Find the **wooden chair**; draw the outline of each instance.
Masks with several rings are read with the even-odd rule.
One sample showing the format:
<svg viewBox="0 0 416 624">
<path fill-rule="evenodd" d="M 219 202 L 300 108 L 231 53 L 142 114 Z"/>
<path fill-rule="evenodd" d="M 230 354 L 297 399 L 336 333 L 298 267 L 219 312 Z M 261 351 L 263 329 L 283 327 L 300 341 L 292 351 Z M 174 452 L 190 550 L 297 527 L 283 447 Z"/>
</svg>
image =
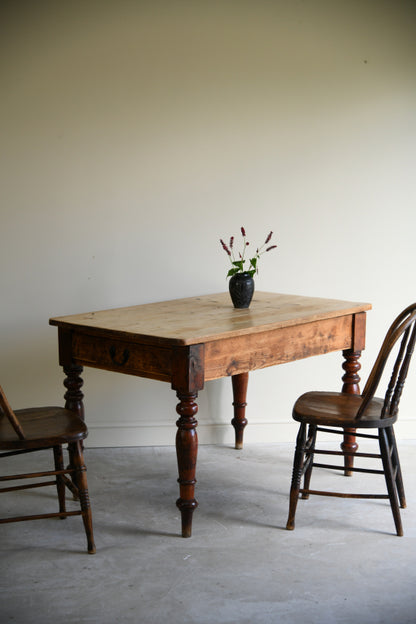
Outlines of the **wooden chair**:
<svg viewBox="0 0 416 624">
<path fill-rule="evenodd" d="M 0 444 L 1 458 L 47 449 L 53 449 L 55 470 L 12 475 L 0 477 L 0 481 L 6 481 L 30 479 L 31 481 L 25 484 L 1 488 L 0 492 L 8 492 L 51 485 L 56 485 L 59 504 L 59 512 L 3 518 L 0 519 L 0 523 L 55 517 L 63 518 L 74 515 L 82 515 L 90 555 L 95 553 L 92 525 L 92 519 L 87 486 L 86 470 L 83 457 L 82 442 L 88 433 L 85 423 L 72 411 L 58 407 L 31 408 L 13 411 L 0 385 Z M 67 486 L 80 502 L 80 510 L 66 511 L 65 502 L 65 490 Z M 68 444 L 70 467 L 64 469 L 62 444 Z M 31 482 L 42 477 L 54 477 L 54 480 Z M 71 475 L 71 480 L 65 475 Z"/>
<path fill-rule="evenodd" d="M 293 530 L 295 526 L 295 516 L 299 495 L 304 499 L 308 499 L 310 494 L 354 498 L 382 498 L 389 499 L 398 536 L 403 535 L 399 506 L 403 508 L 406 506 L 402 477 L 393 426 L 397 419 L 400 399 L 414 348 L 416 335 L 416 304 L 412 304 L 399 315 L 389 329 L 363 391 L 361 395 L 347 394 L 331 392 L 309 392 L 301 396 L 296 402 L 293 409 L 293 418 L 300 423 L 295 452 L 290 497 L 289 513 L 286 529 Z M 357 472 L 384 474 L 388 494 L 354 494 L 313 490 L 309 488 L 313 466 L 344 470 L 344 466 L 320 463 L 315 463 L 314 458 L 317 454 L 329 456 L 340 455 L 381 459 L 382 470 L 359 468 L 350 468 Z M 343 434 L 345 428 L 367 431 L 356 433 L 357 437 L 378 440 L 380 453 L 368 453 L 322 450 L 316 448 L 317 432 Z M 394 362 L 384 399 L 375 396 L 388 360 Z M 304 476 L 304 486 L 300 487 L 302 476 Z M 367 433 L 370 429 L 377 430 L 377 433 Z"/>
</svg>

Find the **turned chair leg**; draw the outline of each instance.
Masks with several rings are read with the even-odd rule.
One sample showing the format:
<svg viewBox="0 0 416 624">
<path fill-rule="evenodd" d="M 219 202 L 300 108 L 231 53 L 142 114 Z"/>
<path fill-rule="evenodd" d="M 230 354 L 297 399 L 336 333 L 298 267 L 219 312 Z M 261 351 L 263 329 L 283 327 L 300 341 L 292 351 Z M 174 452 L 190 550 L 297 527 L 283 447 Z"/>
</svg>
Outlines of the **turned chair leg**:
<svg viewBox="0 0 416 624">
<path fill-rule="evenodd" d="M 393 427 L 389 427 L 386 431 L 387 436 L 390 446 L 392 450 L 392 462 L 393 468 L 396 472 L 396 481 L 397 493 L 399 498 L 400 508 L 406 508 L 406 501 L 404 488 L 402 475 L 401 470 L 399 457 L 397 448 L 395 435 Z"/>
<path fill-rule="evenodd" d="M 66 512 L 65 495 L 65 484 L 64 479 L 62 475 L 56 475 L 56 482 L 57 492 L 59 504 L 59 512 L 62 513 Z M 64 466 L 62 445 L 58 445 L 53 448 L 55 471 L 64 470 Z M 63 520 L 66 517 L 62 517 Z"/>
<path fill-rule="evenodd" d="M 304 460 L 304 453 L 306 437 L 306 424 L 302 423 L 300 426 L 297 438 L 294 460 L 290 493 L 289 513 L 286 528 L 288 530 L 293 530 L 295 527 L 295 517 L 297 505 L 299 497 L 300 485 Z"/>
<path fill-rule="evenodd" d="M 69 479 L 66 482 L 66 487 L 71 491 L 73 500 L 78 501 L 79 499 L 77 479 L 77 476 L 76 472 L 72 472 Z M 67 450 L 68 452 L 69 462 L 67 467 L 69 470 L 74 468 L 74 464 L 72 456 L 73 450 L 73 445 L 69 444 Z"/>
<path fill-rule="evenodd" d="M 393 473 L 392 461 L 390 455 L 390 447 L 388 437 L 385 428 L 379 430 L 379 437 L 380 451 L 382 459 L 385 478 L 390 502 L 392 512 L 395 524 L 396 530 L 398 536 L 403 536 L 403 530 L 401 520 L 399 507 L 396 486 L 396 480 Z"/>
<path fill-rule="evenodd" d="M 70 445 L 70 453 L 74 469 L 75 469 L 76 481 L 78 488 L 80 502 L 84 526 L 87 538 L 88 548 L 88 552 L 93 555 L 96 551 L 94 541 L 92 523 L 92 516 L 89 498 L 86 471 L 81 444 L 79 441 Z"/>
<path fill-rule="evenodd" d="M 309 427 L 307 439 L 305 449 L 309 451 L 307 455 L 307 467 L 305 472 L 304 481 L 304 485 L 303 489 L 308 491 L 312 474 L 314 453 L 317 431 L 317 427 L 314 425 L 310 425 Z M 309 492 L 303 492 L 301 497 L 306 500 L 309 499 Z"/>
</svg>

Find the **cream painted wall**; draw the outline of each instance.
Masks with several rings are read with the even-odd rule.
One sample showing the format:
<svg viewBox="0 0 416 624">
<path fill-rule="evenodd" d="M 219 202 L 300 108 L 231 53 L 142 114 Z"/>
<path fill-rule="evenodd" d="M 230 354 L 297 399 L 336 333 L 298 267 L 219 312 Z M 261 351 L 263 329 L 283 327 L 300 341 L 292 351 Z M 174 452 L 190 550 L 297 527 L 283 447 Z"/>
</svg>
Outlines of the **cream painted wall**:
<svg viewBox="0 0 416 624">
<path fill-rule="evenodd" d="M 416 94 L 415 3 L 401 0 L 218 1 L 160 1 L 4 2 L 0 10 L 1 84 L 0 114 L 1 134 L 1 322 L 0 379 L 14 406 L 62 402 L 62 373 L 58 365 L 56 329 L 47 325 L 52 316 L 226 290 L 227 260 L 218 243 L 244 225 L 255 244 L 272 228 L 280 248 L 261 262 L 257 289 L 371 302 L 366 351 L 362 359 L 365 376 L 387 327 L 396 313 L 415 299 L 414 277 Z M 91 446 L 172 444 L 175 436 L 175 397 L 169 385 L 85 368 L 86 410 Z M 246 442 L 294 440 L 296 427 L 291 421 L 291 407 L 297 395 L 309 388 L 340 388 L 341 355 L 333 354 L 251 374 Z M 229 379 L 208 383 L 199 398 L 199 442 L 231 443 L 231 391 Z M 416 369 L 411 372 L 397 435 L 415 438 Z"/>
</svg>

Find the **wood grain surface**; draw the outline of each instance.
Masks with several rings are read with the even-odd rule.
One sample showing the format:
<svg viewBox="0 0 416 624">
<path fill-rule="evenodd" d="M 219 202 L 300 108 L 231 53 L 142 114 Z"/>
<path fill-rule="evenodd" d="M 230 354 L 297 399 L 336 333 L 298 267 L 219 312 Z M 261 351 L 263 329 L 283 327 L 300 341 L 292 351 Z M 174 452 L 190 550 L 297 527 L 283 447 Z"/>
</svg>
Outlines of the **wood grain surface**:
<svg viewBox="0 0 416 624">
<path fill-rule="evenodd" d="M 353 314 L 371 309 L 371 304 L 294 295 L 259 292 L 255 293 L 250 309 L 233 309 L 229 294 L 225 293 L 187 298 L 52 318 L 50 324 L 69 329 L 73 327 L 79 331 L 83 326 L 90 335 L 94 335 L 95 331 L 102 336 L 106 334 L 113 337 L 127 337 L 131 340 L 143 343 L 174 345 L 190 345 L 263 332 L 270 330 Z"/>
</svg>

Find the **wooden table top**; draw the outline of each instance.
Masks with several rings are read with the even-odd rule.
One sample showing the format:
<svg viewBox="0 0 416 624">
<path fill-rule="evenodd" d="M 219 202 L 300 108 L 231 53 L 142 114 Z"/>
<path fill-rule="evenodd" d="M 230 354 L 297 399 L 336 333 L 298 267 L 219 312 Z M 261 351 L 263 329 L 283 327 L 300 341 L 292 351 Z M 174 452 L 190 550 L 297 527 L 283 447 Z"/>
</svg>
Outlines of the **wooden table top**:
<svg viewBox="0 0 416 624">
<path fill-rule="evenodd" d="M 224 293 L 187 298 L 52 318 L 50 324 L 69 329 L 85 329 L 85 333 L 114 335 L 148 343 L 172 345 L 188 345 L 204 343 L 220 339 L 254 333 L 362 312 L 371 309 L 371 304 L 312 297 L 262 292 L 256 292 L 249 309 L 235 309 L 232 305 L 229 292 Z"/>
</svg>

